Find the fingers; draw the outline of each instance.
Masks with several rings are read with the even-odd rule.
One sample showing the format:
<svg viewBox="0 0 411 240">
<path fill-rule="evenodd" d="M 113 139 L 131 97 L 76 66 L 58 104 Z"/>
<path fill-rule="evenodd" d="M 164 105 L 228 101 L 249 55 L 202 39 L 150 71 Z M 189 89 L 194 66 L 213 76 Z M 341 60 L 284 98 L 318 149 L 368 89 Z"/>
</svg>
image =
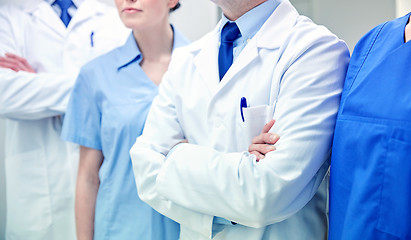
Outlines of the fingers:
<svg viewBox="0 0 411 240">
<path fill-rule="evenodd" d="M 8 53 L 7 54 L 6 52 L 5 57 L 0 57 L 0 64 L 2 64 L 2 67 L 11 69 L 17 72 L 18 71 L 24 71 L 34 73 L 35 71 L 30 65 L 25 58 L 23 58 L 14 54 Z"/>
<path fill-rule="evenodd" d="M 275 122 L 275 120 L 274 119 L 270 120 L 267 124 L 266 123 L 262 130 L 261 133 L 268 133 L 270 129 L 271 129 Z"/>
<path fill-rule="evenodd" d="M 274 126 L 275 120 L 270 120 L 263 128 L 260 135 L 257 136 L 252 139 L 252 143 L 249 147 L 248 151 L 256 156 L 258 161 L 264 158 L 266 153 L 277 150 L 275 146 L 272 146 L 280 139 L 279 135 L 273 133 L 269 133 L 270 129 Z"/>
<path fill-rule="evenodd" d="M 7 57 L 0 57 L 0 59 L 2 62 L 6 62 L 14 64 L 16 64 L 16 65 L 20 63 L 20 64 L 22 63 L 18 60 L 14 58 L 9 57 L 5 56 Z"/>
<path fill-rule="evenodd" d="M 257 152 L 264 155 L 268 153 L 269 152 L 277 150 L 275 149 L 277 148 L 273 145 L 263 144 L 251 144 L 249 147 L 248 151 L 251 153 L 252 152 Z"/>
<path fill-rule="evenodd" d="M 23 71 L 32 72 L 34 73 L 35 71 L 31 66 L 26 59 L 17 55 L 10 53 L 6 53 L 5 55 L 10 58 L 13 59 L 14 59 L 19 62 L 22 66 L 21 70 Z"/>
<path fill-rule="evenodd" d="M 15 59 L 20 61 L 25 60 L 24 58 L 19 56 L 15 54 L 9 53 L 5 53 L 5 56 L 9 58 Z"/>
<path fill-rule="evenodd" d="M 269 131 L 272 127 L 276 121 L 273 119 L 266 124 L 265 125 L 262 130 L 260 135 L 257 136 L 252 139 L 252 144 L 275 144 L 279 139 L 279 135 L 273 133 L 269 133 Z"/>
<path fill-rule="evenodd" d="M 25 58 L 19 56 L 11 53 L 6 53 L 5 55 L 10 58 L 13 59 L 14 59 L 25 66 L 27 68 L 31 68 L 31 67 Z"/>
<path fill-rule="evenodd" d="M 6 66 L 6 67 L 16 71 L 22 70 L 24 67 L 24 65 L 19 61 L 14 58 L 6 57 L 1 57 L 0 60 L 0 62 Z"/>
<path fill-rule="evenodd" d="M 253 152 L 249 152 L 257 157 L 257 160 L 256 158 L 257 162 L 265 157 L 264 155 L 256 151 L 251 151 Z"/>
<path fill-rule="evenodd" d="M 16 64 L 10 63 L 10 61 L 2 59 L 1 57 L 0 59 L 0 67 L 3 68 L 7 68 L 17 72 L 21 70 L 20 69 L 17 65 L 16 67 Z"/>
<path fill-rule="evenodd" d="M 257 136 L 252 139 L 252 144 L 275 144 L 279 139 L 280 138 L 279 135 L 272 133 L 263 133 Z"/>
</svg>

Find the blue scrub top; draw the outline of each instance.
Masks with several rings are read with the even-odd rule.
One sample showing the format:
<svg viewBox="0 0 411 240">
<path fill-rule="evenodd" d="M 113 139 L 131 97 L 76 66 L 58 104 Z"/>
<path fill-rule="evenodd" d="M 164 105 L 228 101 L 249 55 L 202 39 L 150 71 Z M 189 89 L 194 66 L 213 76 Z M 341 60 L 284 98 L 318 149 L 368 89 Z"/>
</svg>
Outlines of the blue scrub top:
<svg viewBox="0 0 411 240">
<path fill-rule="evenodd" d="M 142 59 L 142 55 L 137 45 L 132 33 L 124 45 L 90 62 L 82 68 L 74 87 L 65 117 L 62 135 L 62 139 L 90 148 L 101 150 L 105 158 L 99 171 L 100 183 L 96 204 L 94 240 L 117 239 L 121 240 L 132 239 L 156 239 L 160 240 L 179 239 L 179 225 L 173 221 L 159 214 L 148 205 L 139 199 L 135 183 L 129 151 L 136 139 L 142 132 L 147 115 L 153 99 L 158 94 L 158 87 L 148 78 L 139 65 Z M 174 28 L 174 48 L 186 45 L 188 41 Z"/>
<path fill-rule="evenodd" d="M 335 132 L 331 165 L 330 194 L 330 223 L 329 240 L 386 239 L 411 239 L 411 42 L 404 43 L 404 31 L 410 14 L 403 17 L 381 25 L 372 30 L 361 39 L 355 49 L 349 67 L 342 96 Z"/>
</svg>

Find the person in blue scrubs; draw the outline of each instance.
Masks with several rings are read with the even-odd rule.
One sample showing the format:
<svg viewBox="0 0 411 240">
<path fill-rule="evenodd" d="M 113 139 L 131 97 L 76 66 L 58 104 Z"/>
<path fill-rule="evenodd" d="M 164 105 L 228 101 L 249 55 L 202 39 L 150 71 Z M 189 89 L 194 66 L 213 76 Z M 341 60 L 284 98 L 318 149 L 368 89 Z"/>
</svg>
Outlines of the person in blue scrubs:
<svg viewBox="0 0 411 240">
<path fill-rule="evenodd" d="M 80 145 L 80 159 L 76 193 L 76 223 L 78 239 L 118 239 L 171 240 L 179 238 L 179 224 L 161 215 L 139 199 L 134 179 L 129 151 L 135 140 L 142 132 L 148 111 L 154 98 L 157 94 L 161 78 L 167 69 L 173 49 L 189 43 L 178 31 L 169 24 L 168 18 L 169 12 L 179 8 L 178 0 L 144 0 L 138 1 L 116 0 L 115 2 L 124 25 L 133 30 L 124 46 L 118 48 L 88 63 L 82 68 L 73 90 L 65 117 L 62 135 L 63 139 Z"/>
<path fill-rule="evenodd" d="M 410 14 L 401 18 L 379 25 L 363 37 L 356 46 L 348 69 L 335 131 L 331 167 L 330 198 L 330 219 L 329 240 L 369 239 L 376 240 L 382 239 L 386 240 L 411 239 L 411 60 L 411 44 L 410 40 L 411 32 Z"/>
</svg>

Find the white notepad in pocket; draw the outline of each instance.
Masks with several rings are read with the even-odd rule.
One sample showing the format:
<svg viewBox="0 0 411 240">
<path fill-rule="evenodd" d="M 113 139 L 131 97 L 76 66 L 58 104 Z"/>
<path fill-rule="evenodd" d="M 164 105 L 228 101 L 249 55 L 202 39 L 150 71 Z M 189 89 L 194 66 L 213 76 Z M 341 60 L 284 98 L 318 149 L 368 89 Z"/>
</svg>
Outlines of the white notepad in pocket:
<svg viewBox="0 0 411 240">
<path fill-rule="evenodd" d="M 260 134 L 263 128 L 266 123 L 273 119 L 274 109 L 275 105 L 259 105 L 261 106 L 250 107 L 244 108 L 242 109 L 244 117 L 243 127 L 244 129 L 244 139 L 246 140 L 246 144 L 247 146 L 251 143 L 252 139 Z"/>
</svg>

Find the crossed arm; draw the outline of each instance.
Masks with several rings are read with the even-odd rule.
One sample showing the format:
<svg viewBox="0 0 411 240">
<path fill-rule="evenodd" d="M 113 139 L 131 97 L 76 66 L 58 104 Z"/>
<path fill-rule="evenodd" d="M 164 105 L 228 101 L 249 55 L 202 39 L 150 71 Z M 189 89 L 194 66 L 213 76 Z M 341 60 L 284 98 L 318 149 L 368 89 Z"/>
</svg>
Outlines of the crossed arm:
<svg viewBox="0 0 411 240">
<path fill-rule="evenodd" d="M 209 224 L 214 215 L 246 226 L 260 228 L 286 219 L 304 207 L 316 192 L 328 167 L 327 162 L 343 80 L 348 60 L 348 52 L 345 45 L 334 38 L 324 37 L 321 43 L 313 46 L 309 53 L 304 54 L 289 66 L 282 76 L 281 86 L 274 116 L 278 121 L 270 130 L 281 134 L 281 140 L 276 145 L 276 150 L 264 153 L 269 146 L 265 146 L 262 140 L 271 137 L 264 132 L 254 139 L 247 152 L 220 152 L 204 144 L 182 144 L 169 152 L 170 148 L 185 136 L 180 124 L 178 104 L 181 99 L 175 90 L 174 81 L 163 80 L 158 97 L 154 102 L 149 114 L 143 134 L 130 151 L 138 190 L 140 198 L 161 213 L 173 219 L 182 225 L 200 233 L 208 234 L 204 220 Z M 313 65 L 328 66 L 319 70 L 308 67 Z M 262 159 L 258 164 L 251 153 Z M 176 79 L 171 71 L 169 79 Z"/>
<path fill-rule="evenodd" d="M 33 73 L 37 72 L 30 66 L 30 65 L 26 59 L 17 55 L 10 53 L 6 53 L 5 56 L 1 57 L 0 55 L 0 67 L 10 69 L 16 72 L 23 71 Z"/>
<path fill-rule="evenodd" d="M 72 86 L 77 73 L 64 74 L 60 73 L 46 73 L 48 72 L 37 73 L 30 65 L 26 59 L 15 54 L 7 53 L 3 56 L 0 56 L 0 90 L 2 91 L 0 95 L 0 115 L 11 119 L 20 120 L 34 120 L 61 115 L 65 110 L 68 101 Z"/>
</svg>

